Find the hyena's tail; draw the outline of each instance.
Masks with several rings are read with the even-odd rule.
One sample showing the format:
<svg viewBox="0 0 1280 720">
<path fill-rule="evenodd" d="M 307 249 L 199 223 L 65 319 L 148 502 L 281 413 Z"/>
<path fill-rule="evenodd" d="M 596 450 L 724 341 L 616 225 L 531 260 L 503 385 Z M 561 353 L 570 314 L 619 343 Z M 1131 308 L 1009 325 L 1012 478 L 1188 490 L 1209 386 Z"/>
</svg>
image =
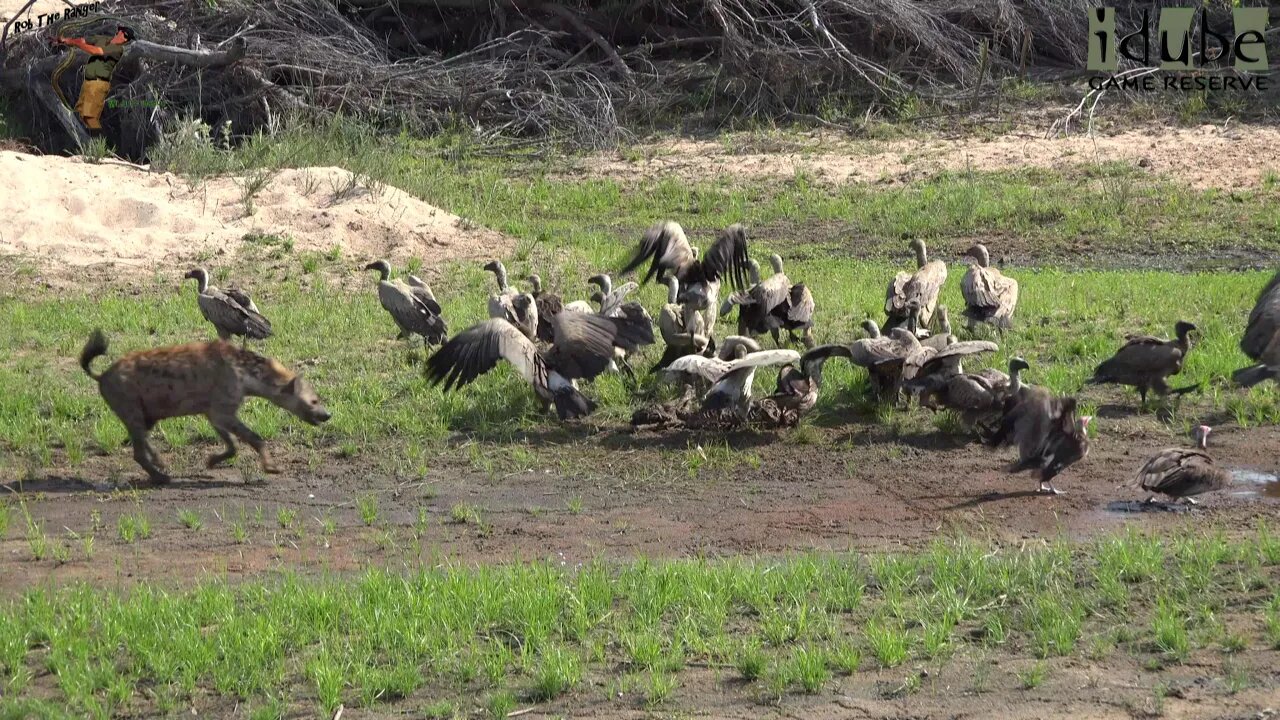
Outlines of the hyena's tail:
<svg viewBox="0 0 1280 720">
<path fill-rule="evenodd" d="M 107 340 L 100 329 L 95 329 L 88 340 L 80 355 L 79 361 L 82 368 L 86 374 L 96 381 L 101 379 L 101 375 L 93 373 L 90 368 L 92 361 L 99 356 L 103 355 L 107 352 L 108 346 Z"/>
</svg>

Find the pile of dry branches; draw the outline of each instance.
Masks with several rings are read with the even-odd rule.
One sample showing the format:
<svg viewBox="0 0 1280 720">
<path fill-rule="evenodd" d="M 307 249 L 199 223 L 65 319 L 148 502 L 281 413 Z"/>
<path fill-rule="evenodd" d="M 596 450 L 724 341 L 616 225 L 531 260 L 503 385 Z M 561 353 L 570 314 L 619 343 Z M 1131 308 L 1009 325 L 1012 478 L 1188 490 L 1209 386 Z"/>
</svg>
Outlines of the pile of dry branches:
<svg viewBox="0 0 1280 720">
<path fill-rule="evenodd" d="M 168 62 L 146 53 L 130 53 L 118 70 L 112 98 L 134 101 L 106 120 L 118 148 L 139 156 L 169 119 L 194 113 L 216 128 L 228 119 L 238 133 L 272 125 L 282 114 L 351 112 L 378 123 L 421 130 L 464 123 L 483 133 L 549 137 L 596 147 L 617 141 L 630 123 L 816 113 L 825 102 L 857 103 L 925 90 L 942 93 L 1003 75 L 1049 70 L 1078 70 L 1084 65 L 1087 0 L 608 0 L 604 2 L 489 0 L 132 0 L 113 9 L 145 39 L 156 45 L 225 52 L 233 42 L 245 42 L 245 55 L 231 64 Z M 30 105 L 30 68 L 51 62 L 46 29 L 10 38 L 0 69 L 0 88 Z M 63 94 L 74 102 L 78 81 L 73 71 L 62 76 Z"/>
</svg>

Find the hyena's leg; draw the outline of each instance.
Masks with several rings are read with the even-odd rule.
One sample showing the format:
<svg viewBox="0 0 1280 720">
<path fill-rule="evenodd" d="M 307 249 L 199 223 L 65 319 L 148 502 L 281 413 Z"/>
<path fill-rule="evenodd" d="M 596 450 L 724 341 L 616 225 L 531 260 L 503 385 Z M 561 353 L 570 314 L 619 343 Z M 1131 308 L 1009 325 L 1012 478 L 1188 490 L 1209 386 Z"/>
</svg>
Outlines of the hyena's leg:
<svg viewBox="0 0 1280 720">
<path fill-rule="evenodd" d="M 169 482 L 170 478 L 165 471 L 164 465 L 156 452 L 149 443 L 146 431 L 140 427 L 128 427 L 130 438 L 133 447 L 133 455 L 135 460 L 148 474 L 152 482 L 161 484 Z"/>
<path fill-rule="evenodd" d="M 271 473 L 279 472 L 267 452 L 264 439 L 237 418 L 233 416 L 231 420 L 232 424 L 230 429 L 237 437 L 251 445 L 260 457 L 264 472 Z"/>
<path fill-rule="evenodd" d="M 211 455 L 207 460 L 207 467 L 212 468 L 234 457 L 237 453 L 237 449 L 231 436 L 231 424 L 220 423 L 211 412 L 208 418 L 215 431 L 223 442 L 226 448 L 224 452 Z"/>
</svg>

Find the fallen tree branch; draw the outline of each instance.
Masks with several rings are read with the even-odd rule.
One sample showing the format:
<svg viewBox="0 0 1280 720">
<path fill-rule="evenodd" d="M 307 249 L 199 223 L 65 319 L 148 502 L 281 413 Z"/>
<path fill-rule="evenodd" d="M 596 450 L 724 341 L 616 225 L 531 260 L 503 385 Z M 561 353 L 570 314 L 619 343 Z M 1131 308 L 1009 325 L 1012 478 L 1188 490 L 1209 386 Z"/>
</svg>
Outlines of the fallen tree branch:
<svg viewBox="0 0 1280 720">
<path fill-rule="evenodd" d="M 587 38 L 603 51 L 613 64 L 630 84 L 634 84 L 634 77 L 632 72 L 609 41 L 589 26 L 576 14 L 561 5 L 553 3 L 548 3 L 541 6 L 544 11 L 553 14 L 567 22 L 578 32 Z"/>
</svg>

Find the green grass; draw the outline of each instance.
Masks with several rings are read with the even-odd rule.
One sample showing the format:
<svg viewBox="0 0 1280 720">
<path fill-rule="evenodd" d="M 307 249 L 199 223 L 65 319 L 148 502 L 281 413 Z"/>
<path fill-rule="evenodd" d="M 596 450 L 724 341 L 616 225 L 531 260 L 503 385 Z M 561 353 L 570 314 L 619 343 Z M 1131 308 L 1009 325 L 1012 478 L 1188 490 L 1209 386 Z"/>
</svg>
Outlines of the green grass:
<svg viewBox="0 0 1280 720">
<path fill-rule="evenodd" d="M 505 364 L 460 391 L 444 394 L 426 384 L 419 367 L 421 352 L 390 342 L 395 330 L 371 289 L 334 301 L 326 284 L 303 286 L 295 276 L 274 287 L 258 301 L 274 322 L 278 333 L 265 344 L 267 353 L 296 368 L 302 358 L 324 357 L 324 363 L 302 370 L 317 388 L 335 417 L 327 425 L 312 429 L 262 400 L 251 399 L 241 412 L 245 422 L 269 441 L 279 438 L 290 447 L 365 448 L 382 440 L 408 441 L 386 444 L 387 460 L 409 472 L 422 462 L 421 450 L 441 446 L 453 431 L 473 432 L 497 442 L 555 421 L 543 413 L 525 383 Z M 1006 338 L 999 353 L 976 364 L 1002 366 L 1013 353 L 1029 358 L 1028 380 L 1060 392 L 1076 392 L 1097 363 L 1109 356 L 1130 332 L 1171 333 L 1173 320 L 1185 316 L 1199 325 L 1203 335 L 1174 384 L 1206 382 L 1202 395 L 1184 400 L 1186 408 L 1207 406 L 1226 412 L 1242 425 L 1280 422 L 1280 397 L 1272 383 L 1245 392 L 1229 387 L 1225 378 L 1247 360 L 1237 349 L 1240 327 L 1265 276 L 1257 272 L 1180 274 L 1159 272 L 1010 270 L 1023 284 L 1018 330 Z M 30 469 L 82 464 L 86 455 L 102 453 L 125 460 L 124 431 L 73 360 L 92 328 L 103 327 L 111 343 L 109 360 L 135 349 L 211 336 L 187 288 L 179 289 L 176 278 L 158 277 L 146 291 L 146 300 L 110 294 L 104 297 L 49 297 L 12 302 L 8 311 L 11 342 L 0 348 L 0 447 L 11 457 L 0 461 L 0 473 L 19 477 Z M 882 316 L 882 285 L 897 267 L 886 264 L 824 261 L 791 263 L 787 273 L 810 284 L 819 300 L 819 341 L 851 341 L 858 320 Z M 462 266 L 436 286 L 452 327 L 460 329 L 483 318 L 485 289 L 478 268 Z M 827 391 L 820 398 L 813 424 L 831 424 L 823 417 L 860 409 L 856 395 L 865 391 L 865 373 L 835 361 L 826 366 Z M 215 444 L 216 436 L 202 417 L 162 421 L 155 438 L 163 453 Z M 624 422 L 638 404 L 617 375 L 605 375 L 586 388 L 602 405 L 592 422 Z M 713 442 L 686 452 L 687 473 L 760 461 Z M 1136 404 L 1136 393 L 1118 388 L 1088 388 L 1086 403 L 1117 402 Z M 959 308 L 960 266 L 954 266 L 943 301 Z M 1172 310 L 1190 285 L 1198 288 L 1195 308 Z M 67 438 L 88 438 L 90 453 L 72 454 Z M 638 368 L 654 363 L 662 348 L 654 345 L 642 353 Z M 656 309 L 659 291 L 649 286 L 639 297 Z M 773 379 L 759 372 L 757 382 L 762 392 Z M 876 423 L 877 416 L 861 411 L 859 420 Z M 485 463 L 505 462 L 482 450 Z"/>
<path fill-rule="evenodd" d="M 665 216 L 681 220 L 699 244 L 731 221 L 749 224 L 753 256 L 782 252 L 790 278 L 806 282 L 818 302 L 818 342 L 849 341 L 862 318 L 883 316 L 883 289 L 893 273 L 909 265 L 903 236 L 930 237 L 936 255 L 953 263 L 941 300 L 959 314 L 962 266 L 953 260 L 974 237 L 984 238 L 998 257 L 1016 240 L 1037 258 L 1063 257 L 1073 264 L 1090 251 L 1109 263 L 1139 240 L 1145 252 L 1182 256 L 1242 242 L 1273 254 L 1280 213 L 1276 187 L 1227 194 L 1160 185 L 1121 165 L 1089 167 L 1066 174 L 1040 170 L 993 174 L 959 173 L 887 189 L 876 184 L 829 187 L 803 177 L 765 183 L 731 176 L 710 180 L 643 179 L 630 183 L 559 175 L 549 160 L 487 158 L 453 136 L 431 141 L 381 140 L 354 126 L 339 123 L 308 136 L 293 133 L 251 143 L 236 156 L 183 156 L 182 167 L 199 177 L 201 168 L 344 163 L 358 174 L 396 185 L 472 221 L 512 233 L 520 242 L 507 261 L 513 279 L 534 271 L 567 300 L 583 298 L 588 274 L 620 268 L 644 227 Z M 242 253 L 213 267 L 251 288 L 277 333 L 259 348 L 294 368 L 303 359 L 324 358 L 305 370 L 335 415 L 324 427 L 310 428 L 260 400 L 249 400 L 241 415 L 264 438 L 349 458 L 372 450 L 396 471 L 413 472 L 456 431 L 472 433 L 487 441 L 506 441 L 550 423 L 524 382 L 505 364 L 460 391 L 446 395 L 424 383 L 419 346 L 393 342 L 395 327 L 376 299 L 374 276 L 337 251 L 295 255 L 287 238 L 258 234 Z M 1073 393 L 1096 365 L 1136 331 L 1169 335 L 1177 318 L 1196 321 L 1203 335 L 1174 384 L 1207 383 L 1184 407 L 1224 411 L 1240 425 L 1280 423 L 1280 393 L 1269 383 L 1244 393 L 1224 380 L 1247 361 L 1236 347 L 1244 318 L 1267 275 L 1260 272 L 1050 269 L 1012 266 L 1005 269 L 1022 283 L 1016 326 L 996 355 L 971 364 L 1003 366 L 1014 353 L 1031 360 L 1030 382 Z M 20 477 L 34 469 L 82 465 L 101 453 L 127 461 L 123 430 L 73 361 L 91 330 L 101 326 L 111 342 L 108 362 L 126 351 L 213 336 L 194 303 L 193 288 L 174 271 L 143 282 L 139 292 L 27 290 L 6 305 L 7 342 L 0 349 L 0 477 Z M 885 421 L 860 401 L 866 374 L 835 361 L 826 367 L 827 384 L 813 419 L 792 433 L 796 442 L 817 444 L 830 418 Z M 446 265 L 432 285 L 455 332 L 484 318 L 491 278 L 475 263 Z M 203 418 L 163 421 L 155 432 L 162 452 L 199 450 L 217 440 Z M 608 374 L 586 389 L 602 406 L 592 422 L 624 422 L 639 403 L 618 376 Z M 735 463 L 758 465 L 761 457 L 705 442 L 684 456 L 688 475 Z M 1135 393 L 1115 388 L 1089 388 L 1086 409 L 1105 402 L 1136 402 Z M 470 446 L 489 475 L 522 458 Z M 666 291 L 650 284 L 637 297 L 654 313 Z M 913 412 L 891 414 L 894 427 L 935 420 Z M 650 366 L 662 351 L 660 343 L 645 350 L 635 365 Z M 772 382 L 771 372 L 756 375 L 760 391 Z M 1184 303 L 1188 288 L 1195 288 L 1195 304 Z M 940 428 L 953 432 L 955 422 L 942 418 Z"/>
<path fill-rule="evenodd" d="M 0 714 L 13 714 L 27 702 L 52 701 L 76 716 L 183 706 L 197 696 L 279 710 L 278 697 L 312 698 L 314 712 L 331 715 L 337 706 L 394 706 L 403 699 L 425 697 L 463 707 L 484 688 L 489 709 L 511 709 L 510 697 L 540 702 L 591 691 L 585 686 L 611 682 L 634 688 L 647 705 L 665 704 L 679 694 L 686 673 L 707 665 L 730 668 L 761 698 L 828 691 L 833 673 L 861 674 L 864 651 L 886 668 L 928 659 L 927 626 L 900 618 L 935 618 L 941 606 L 951 606 L 956 626 L 977 627 L 988 614 L 1000 615 L 1009 630 L 1001 655 L 1016 666 L 1019 685 L 1031 689 L 1047 681 L 1048 654 L 1084 657 L 1076 636 L 1099 637 L 1149 617 L 1149 629 L 1121 634 L 1113 652 L 1129 652 L 1139 659 L 1177 656 L 1217 645 L 1216 634 L 1188 631 L 1187 621 L 1212 606 L 1215 616 L 1235 629 L 1232 654 L 1219 653 L 1224 693 L 1250 684 L 1248 648 L 1270 646 L 1278 602 L 1231 584 L 1270 539 L 1260 530 L 1232 540 L 1190 533 L 1184 541 L 1222 550 L 1208 565 L 1208 586 L 1190 577 L 1176 547 L 1161 546 L 1157 565 L 1125 615 L 1074 612 L 1074 607 L 1094 607 L 1103 590 L 1097 580 L 1106 543 L 1054 544 L 1021 549 L 951 541 L 906 556 L 812 555 L 773 560 L 740 558 L 592 563 L 576 569 L 540 563 L 478 567 L 442 565 L 403 574 L 371 569 L 360 575 L 236 582 L 213 580 L 176 592 L 144 582 L 124 591 L 84 587 L 36 588 L 0 605 L 0 684 L 16 689 L 0 698 Z M 867 576 L 878 568 L 899 579 L 869 586 L 853 610 L 822 609 L 818 600 L 835 574 Z M 769 620 L 760 609 L 783 613 L 795 631 L 779 645 L 758 642 Z M 988 657 L 981 634 L 956 632 L 949 639 L 957 656 Z M 1130 533 L 1108 538 L 1107 543 L 1138 546 L 1148 538 Z M 892 693 L 915 692 L 920 676 L 916 677 Z M 1274 579 L 1280 566 L 1263 563 L 1258 569 Z M 1069 626 L 1042 636 L 1039 624 Z"/>
</svg>

